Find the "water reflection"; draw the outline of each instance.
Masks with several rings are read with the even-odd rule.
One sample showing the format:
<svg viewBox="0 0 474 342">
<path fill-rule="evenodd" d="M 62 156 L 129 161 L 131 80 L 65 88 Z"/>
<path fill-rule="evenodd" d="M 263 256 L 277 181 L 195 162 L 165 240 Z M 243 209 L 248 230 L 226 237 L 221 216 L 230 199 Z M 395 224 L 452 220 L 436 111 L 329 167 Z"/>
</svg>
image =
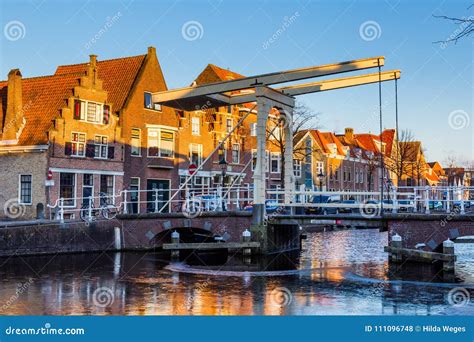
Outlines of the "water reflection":
<svg viewBox="0 0 474 342">
<path fill-rule="evenodd" d="M 55 256 L 18 257 L 0 260 L 0 313 L 6 315 L 122 315 L 237 315 L 392 314 L 474 314 L 472 302 L 459 307 L 448 306 L 446 296 L 454 286 L 472 287 L 474 283 L 473 275 L 474 245 L 456 245 L 458 259 L 457 265 L 456 284 L 446 284 L 439 276 L 438 268 L 430 265 L 406 267 L 402 270 L 387 263 L 387 255 L 382 251 L 388 236 L 373 229 L 308 234 L 301 253 L 246 259 L 229 254 L 223 264 L 207 266 L 206 256 L 187 256 L 179 263 L 171 265 L 162 255 L 151 253 L 80 254 Z"/>
</svg>

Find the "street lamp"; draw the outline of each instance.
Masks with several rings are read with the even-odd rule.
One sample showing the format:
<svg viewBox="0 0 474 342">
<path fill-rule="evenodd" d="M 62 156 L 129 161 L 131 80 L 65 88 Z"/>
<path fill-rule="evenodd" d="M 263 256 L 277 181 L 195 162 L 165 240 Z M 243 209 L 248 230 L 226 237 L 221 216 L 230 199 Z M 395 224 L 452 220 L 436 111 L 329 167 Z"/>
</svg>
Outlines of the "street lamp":
<svg viewBox="0 0 474 342">
<path fill-rule="evenodd" d="M 325 176 L 321 171 L 317 176 L 319 180 L 320 199 L 320 202 L 322 202 L 322 194 L 321 194 L 323 190 L 323 181 Z"/>
<path fill-rule="evenodd" d="M 219 165 L 221 169 L 222 183 L 222 194 L 224 193 L 223 190 L 224 190 L 225 182 L 224 178 L 225 178 L 227 170 L 227 163 L 224 157 L 219 161 Z M 222 206 L 222 210 L 225 211 L 226 211 L 224 199 L 221 195 Z"/>
</svg>

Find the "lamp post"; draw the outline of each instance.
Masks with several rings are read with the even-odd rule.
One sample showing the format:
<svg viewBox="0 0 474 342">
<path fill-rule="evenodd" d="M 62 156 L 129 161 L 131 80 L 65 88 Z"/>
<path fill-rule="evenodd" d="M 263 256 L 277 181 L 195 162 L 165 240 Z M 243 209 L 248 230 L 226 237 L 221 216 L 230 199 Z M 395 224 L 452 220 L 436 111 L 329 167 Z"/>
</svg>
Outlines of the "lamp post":
<svg viewBox="0 0 474 342">
<path fill-rule="evenodd" d="M 221 193 L 224 194 L 225 178 L 227 170 L 227 163 L 224 157 L 219 161 L 219 165 L 221 169 L 222 183 L 222 189 Z M 222 204 L 222 210 L 225 211 L 226 211 L 224 198 L 221 198 Z"/>
<path fill-rule="evenodd" d="M 323 185 L 323 181 L 325 176 L 321 171 L 317 176 L 319 180 L 320 199 L 320 204 L 322 201 L 322 197 Z"/>
</svg>

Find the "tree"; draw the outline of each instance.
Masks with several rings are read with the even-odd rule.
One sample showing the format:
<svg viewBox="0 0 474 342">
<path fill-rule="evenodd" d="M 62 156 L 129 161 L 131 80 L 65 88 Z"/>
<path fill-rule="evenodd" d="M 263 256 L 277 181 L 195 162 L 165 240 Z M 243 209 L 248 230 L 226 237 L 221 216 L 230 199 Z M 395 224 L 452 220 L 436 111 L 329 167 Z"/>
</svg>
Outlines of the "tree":
<svg viewBox="0 0 474 342">
<path fill-rule="evenodd" d="M 314 111 L 305 104 L 301 102 L 296 102 L 293 112 L 292 139 L 294 140 L 306 130 L 311 129 L 317 129 L 319 122 L 319 117 L 320 113 Z M 283 133 L 286 122 L 285 120 L 278 116 L 270 116 L 269 123 L 267 126 L 267 138 L 270 144 L 276 147 L 281 157 L 281 165 L 283 166 L 285 162 L 286 138 Z M 294 146 L 293 155 L 303 158 L 315 151 L 307 151 L 305 144 L 300 144 L 302 145 Z M 284 183 L 284 167 L 281 167 L 280 179 L 282 186 Z"/>
<path fill-rule="evenodd" d="M 435 18 L 439 18 L 450 21 L 458 26 L 454 32 L 445 40 L 434 42 L 437 43 L 444 43 L 442 44 L 452 43 L 456 44 L 459 40 L 469 36 L 474 32 L 474 16 L 464 17 L 461 18 L 442 15 L 434 15 Z M 468 7 L 468 9 L 472 8 L 474 5 L 472 5 Z"/>
<path fill-rule="evenodd" d="M 400 132 L 399 137 L 397 149 L 397 153 L 392 156 L 386 156 L 386 168 L 392 172 L 397 178 L 397 184 L 400 185 L 403 178 L 411 176 L 410 178 L 413 178 L 414 171 L 413 167 L 413 163 L 418 160 L 418 155 L 419 151 L 416 147 L 416 142 L 413 133 L 409 130 L 404 130 Z"/>
</svg>

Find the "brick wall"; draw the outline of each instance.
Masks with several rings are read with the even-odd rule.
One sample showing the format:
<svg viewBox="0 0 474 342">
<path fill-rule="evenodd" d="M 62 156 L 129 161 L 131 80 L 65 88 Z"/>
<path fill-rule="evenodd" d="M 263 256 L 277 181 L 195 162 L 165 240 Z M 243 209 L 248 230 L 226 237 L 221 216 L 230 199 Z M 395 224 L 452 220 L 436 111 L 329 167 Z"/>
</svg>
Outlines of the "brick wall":
<svg viewBox="0 0 474 342">
<path fill-rule="evenodd" d="M 46 207 L 45 182 L 47 170 L 47 152 L 40 152 L 38 153 L 19 153 L 2 155 L 0 165 L 0 218 L 14 218 L 20 220 L 30 219 L 36 217 L 36 208 L 37 204 L 41 203 Z M 13 210 L 12 206 L 17 204 L 19 192 L 19 174 L 32 175 L 32 204 L 20 205 L 18 214 L 7 216 L 6 206 Z"/>
</svg>

